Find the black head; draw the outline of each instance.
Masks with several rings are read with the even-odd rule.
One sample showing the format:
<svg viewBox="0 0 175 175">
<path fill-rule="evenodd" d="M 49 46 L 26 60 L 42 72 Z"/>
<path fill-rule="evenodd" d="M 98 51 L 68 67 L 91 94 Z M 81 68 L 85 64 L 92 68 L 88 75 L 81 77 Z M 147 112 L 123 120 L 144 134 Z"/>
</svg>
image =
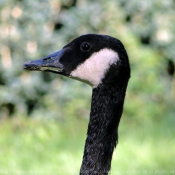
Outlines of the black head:
<svg viewBox="0 0 175 175">
<path fill-rule="evenodd" d="M 48 71 L 60 74 L 84 81 L 96 88 L 100 83 L 116 83 L 124 79 L 128 81 L 130 74 L 130 70 L 128 57 L 124 47 L 122 43 L 117 39 L 110 36 L 104 35 L 88 34 L 79 37 L 75 39 L 71 42 L 65 46 L 59 51 L 43 58 L 35 61 L 29 61 L 24 64 L 24 69 L 31 70 Z"/>
</svg>

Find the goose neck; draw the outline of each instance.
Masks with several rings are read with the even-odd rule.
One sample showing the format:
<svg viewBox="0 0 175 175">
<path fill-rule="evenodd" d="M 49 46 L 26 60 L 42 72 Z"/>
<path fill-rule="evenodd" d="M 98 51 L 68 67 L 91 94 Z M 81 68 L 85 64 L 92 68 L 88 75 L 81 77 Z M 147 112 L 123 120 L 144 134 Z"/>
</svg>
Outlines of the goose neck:
<svg viewBox="0 0 175 175">
<path fill-rule="evenodd" d="M 117 90 L 110 89 L 103 87 L 99 87 L 94 89 L 93 88 L 92 99 L 91 110 L 89 123 L 88 128 L 87 136 L 82 164 L 80 172 L 81 175 L 107 175 L 110 169 L 113 151 L 116 145 L 118 138 L 118 126 L 122 112 L 123 108 L 124 97 L 125 91 L 122 99 L 122 92 L 117 92 Z M 120 97 L 118 94 L 120 93 Z"/>
</svg>

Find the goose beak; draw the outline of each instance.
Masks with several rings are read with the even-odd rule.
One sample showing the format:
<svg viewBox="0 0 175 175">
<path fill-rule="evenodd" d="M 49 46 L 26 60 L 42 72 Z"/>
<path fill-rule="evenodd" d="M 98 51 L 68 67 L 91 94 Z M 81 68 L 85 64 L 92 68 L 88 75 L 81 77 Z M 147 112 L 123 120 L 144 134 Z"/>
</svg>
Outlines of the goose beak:
<svg viewBox="0 0 175 175">
<path fill-rule="evenodd" d="M 65 49 L 63 49 L 59 51 L 49 55 L 43 58 L 37 60 L 31 61 L 27 61 L 29 62 L 24 63 L 23 69 L 27 70 L 36 71 L 47 71 L 51 72 L 58 73 L 62 74 L 64 72 L 64 68 L 63 64 L 60 63 L 60 59 L 64 53 L 65 51 Z"/>
</svg>

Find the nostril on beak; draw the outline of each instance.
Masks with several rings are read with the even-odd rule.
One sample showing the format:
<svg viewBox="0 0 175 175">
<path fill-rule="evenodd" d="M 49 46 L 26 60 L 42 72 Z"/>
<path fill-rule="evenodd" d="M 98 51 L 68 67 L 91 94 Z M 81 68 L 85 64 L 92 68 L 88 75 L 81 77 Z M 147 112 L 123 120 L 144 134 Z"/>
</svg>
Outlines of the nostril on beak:
<svg viewBox="0 0 175 175">
<path fill-rule="evenodd" d="M 47 57 L 49 58 L 45 58 L 44 57 L 43 62 L 49 62 L 51 59 L 51 57 Z"/>
</svg>

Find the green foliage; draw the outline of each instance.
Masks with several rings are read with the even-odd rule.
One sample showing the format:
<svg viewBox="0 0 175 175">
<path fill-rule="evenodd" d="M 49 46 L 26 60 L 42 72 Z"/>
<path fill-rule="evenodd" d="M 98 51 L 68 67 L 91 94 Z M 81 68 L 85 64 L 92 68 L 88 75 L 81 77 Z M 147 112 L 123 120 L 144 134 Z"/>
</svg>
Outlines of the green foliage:
<svg viewBox="0 0 175 175">
<path fill-rule="evenodd" d="M 20 170 L 48 171 L 55 172 L 59 171 L 63 174 L 77 174 L 82 157 L 84 141 L 88 120 L 90 104 L 91 88 L 79 82 L 49 73 L 23 71 L 22 66 L 25 61 L 39 58 L 61 49 L 68 42 L 72 39 L 80 35 L 87 33 L 99 33 L 111 35 L 118 38 L 124 43 L 130 59 L 132 73 L 127 92 L 123 117 L 122 117 L 120 129 L 120 142 L 114 155 L 112 174 L 117 174 L 117 171 L 136 171 L 151 170 L 155 173 L 156 170 L 165 170 L 170 173 L 175 163 L 173 159 L 175 143 L 174 139 L 175 107 L 174 103 L 175 95 L 174 62 L 175 62 L 174 51 L 175 45 L 174 30 L 175 32 L 174 10 L 175 2 L 170 0 L 166 1 L 160 0 L 153 1 L 123 0 L 100 1 L 60 0 L 41 1 L 27 0 L 0 0 L 0 7 L 1 14 L 0 23 L 0 34 L 1 38 L 0 47 L 0 117 L 1 121 L 0 128 L 2 135 L 0 139 L 0 145 L 2 149 L 0 156 L 5 158 L 0 160 L 0 175 L 2 170 L 9 170 L 10 168 Z M 21 119 L 22 116 L 30 116 L 31 119 L 25 118 Z M 71 170 L 68 162 L 71 162 Z"/>
<path fill-rule="evenodd" d="M 70 40 L 84 33 L 103 33 L 115 36 L 123 41 L 128 51 L 132 68 L 132 76 L 130 86 L 132 87 L 130 93 L 135 96 L 135 90 L 143 96 L 144 90 L 146 96 L 155 93 L 165 99 L 169 91 L 173 96 L 174 86 L 170 84 L 175 82 L 174 80 L 167 82 L 168 76 L 166 72 L 166 67 L 169 66 L 167 71 L 171 74 L 170 78 L 173 77 L 172 71 L 174 70 L 173 59 L 174 38 L 172 36 L 172 31 L 171 15 L 173 11 L 174 2 L 165 3 L 164 1 L 149 2 L 145 3 L 134 0 L 129 4 L 123 0 L 117 2 L 113 1 L 102 1 L 103 3 L 99 1 L 94 2 L 88 1 L 44 1 L 40 2 L 32 1 L 13 1 L 9 0 L 1 2 L 1 50 L 0 73 L 0 87 L 1 91 L 0 96 L 0 102 L 1 116 L 7 117 L 18 113 L 31 115 L 39 111 L 46 115 L 51 106 L 55 109 L 55 104 L 58 104 L 58 109 L 62 107 L 62 102 L 69 98 L 73 99 L 78 94 L 79 89 L 75 95 L 70 97 L 67 92 L 63 97 L 61 88 L 65 81 L 68 87 L 72 84 L 70 80 L 62 80 L 62 77 L 48 73 L 27 72 L 22 70 L 22 66 L 25 61 L 42 57 L 58 50 L 66 44 Z M 160 16 L 166 20 L 166 25 L 162 26 L 159 18 L 161 12 L 169 8 L 169 12 Z M 53 113 L 53 117 L 58 117 L 57 113 Z M 50 99 L 48 102 L 44 99 Z M 162 91 L 168 91 L 167 93 Z"/>
</svg>

